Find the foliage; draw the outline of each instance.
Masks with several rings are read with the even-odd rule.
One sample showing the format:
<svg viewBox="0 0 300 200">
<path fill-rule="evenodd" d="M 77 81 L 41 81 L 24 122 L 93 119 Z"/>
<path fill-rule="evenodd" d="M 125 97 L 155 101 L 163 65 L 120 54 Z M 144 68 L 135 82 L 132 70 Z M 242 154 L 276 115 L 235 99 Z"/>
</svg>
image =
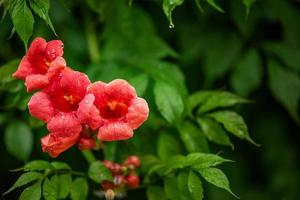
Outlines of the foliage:
<svg viewBox="0 0 300 200">
<path fill-rule="evenodd" d="M 3 23 L 1 24 L 0 41 L 4 44 L 0 48 L 0 122 L 3 141 L 6 151 L 0 152 L 14 164 L 5 165 L 5 169 L 22 166 L 14 158 L 26 164 L 21 168 L 13 170 L 23 174 L 16 180 L 10 177 L 9 184 L 16 181 L 11 187 L 4 185 L 5 197 L 12 199 L 93 199 L 103 180 L 112 180 L 111 172 L 99 161 L 105 159 L 115 161 L 121 161 L 129 155 L 137 154 L 142 158 L 140 175 L 145 187 L 129 192 L 129 198 L 136 195 L 138 199 L 169 199 L 173 200 L 190 199 L 235 199 L 235 192 L 243 199 L 258 199 L 277 198 L 294 199 L 299 196 L 298 188 L 300 172 L 297 168 L 298 145 L 294 141 L 299 140 L 298 132 L 300 123 L 299 111 L 300 89 L 300 63 L 299 56 L 300 36 L 299 9 L 293 1 L 268 0 L 262 1 L 247 0 L 237 1 L 196 0 L 192 2 L 181 0 L 143 1 L 92 0 L 80 1 L 18 0 L 0 0 L 0 7 L 3 12 Z M 20 81 L 13 79 L 11 75 L 16 69 L 20 59 L 26 52 L 21 48 L 20 41 L 24 43 L 26 50 L 29 42 L 36 36 L 62 39 L 65 44 L 65 56 L 75 68 L 88 74 L 92 81 L 101 80 L 106 82 L 118 78 L 127 79 L 136 89 L 138 94 L 147 100 L 150 108 L 149 120 L 139 129 L 131 140 L 107 143 L 101 143 L 103 154 L 96 149 L 92 153 L 99 160 L 85 165 L 78 151 L 71 150 L 58 159 L 66 162 L 54 161 L 40 152 L 39 140 L 46 132 L 44 124 L 29 116 L 26 108 L 30 95 Z M 13 37 L 7 40 L 15 31 L 20 38 Z M 212 185 L 227 191 L 230 195 L 216 189 Z M 225 163 L 224 168 L 218 168 L 221 163 Z M 264 184 L 264 192 L 260 189 Z"/>
</svg>

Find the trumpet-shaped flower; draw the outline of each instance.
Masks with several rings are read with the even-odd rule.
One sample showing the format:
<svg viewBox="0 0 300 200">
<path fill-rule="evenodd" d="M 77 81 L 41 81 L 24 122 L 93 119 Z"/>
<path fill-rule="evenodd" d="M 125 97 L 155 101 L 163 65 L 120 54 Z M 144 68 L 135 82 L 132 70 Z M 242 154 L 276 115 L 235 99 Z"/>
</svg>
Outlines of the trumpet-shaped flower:
<svg viewBox="0 0 300 200">
<path fill-rule="evenodd" d="M 81 121 L 77 118 L 76 113 L 80 103 L 84 98 L 86 93 L 86 89 L 90 82 L 87 76 L 83 73 L 72 71 L 63 71 L 51 84 L 41 91 L 34 94 L 28 104 L 30 114 L 35 117 L 47 123 L 47 127 L 50 132 L 51 133 L 42 139 L 42 144 L 43 150 L 48 152 L 52 157 L 56 157 L 58 154 L 74 145 L 78 141 L 82 128 Z"/>
<path fill-rule="evenodd" d="M 99 111 L 99 114 L 101 118 L 101 125 L 98 134 L 98 138 L 103 141 L 107 141 L 124 140 L 131 138 L 133 135 L 133 130 L 137 128 L 147 119 L 149 110 L 147 103 L 144 99 L 137 97 L 135 89 L 126 81 L 121 79 L 117 79 L 107 84 L 99 81 L 88 86 L 88 93 L 93 94 L 95 98 L 94 104 Z"/>
<path fill-rule="evenodd" d="M 17 71 L 12 75 L 16 78 L 20 79 L 25 80 L 25 84 L 28 92 L 38 89 L 41 89 L 47 86 L 50 82 L 48 75 L 49 70 L 53 74 L 54 69 L 59 69 L 56 67 L 58 62 L 60 66 L 66 66 L 65 60 L 61 57 L 63 54 L 63 43 L 59 40 L 54 40 L 47 42 L 42 38 L 36 38 L 31 44 L 26 55 L 22 59 L 19 65 Z M 53 60 L 57 64 L 52 65 Z"/>
</svg>

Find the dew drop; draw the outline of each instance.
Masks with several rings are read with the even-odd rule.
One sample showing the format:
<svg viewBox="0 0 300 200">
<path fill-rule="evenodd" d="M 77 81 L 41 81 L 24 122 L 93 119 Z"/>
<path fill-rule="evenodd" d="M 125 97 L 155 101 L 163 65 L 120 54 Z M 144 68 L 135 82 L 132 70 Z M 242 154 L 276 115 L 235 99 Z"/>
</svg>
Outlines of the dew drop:
<svg viewBox="0 0 300 200">
<path fill-rule="evenodd" d="M 169 26 L 170 30 L 171 29 L 175 27 L 173 23 L 170 23 Z"/>
</svg>

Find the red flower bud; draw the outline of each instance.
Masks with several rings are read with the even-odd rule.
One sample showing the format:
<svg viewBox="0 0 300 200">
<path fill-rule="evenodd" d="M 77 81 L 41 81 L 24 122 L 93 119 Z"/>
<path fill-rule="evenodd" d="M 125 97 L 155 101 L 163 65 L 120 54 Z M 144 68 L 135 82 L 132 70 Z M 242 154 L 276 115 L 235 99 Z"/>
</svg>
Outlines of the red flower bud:
<svg viewBox="0 0 300 200">
<path fill-rule="evenodd" d="M 128 174 L 125 179 L 126 179 L 127 186 L 130 188 L 135 188 L 139 186 L 140 185 L 140 181 L 139 176 L 138 176 L 135 174 Z"/>
<path fill-rule="evenodd" d="M 103 181 L 101 184 L 102 188 L 105 190 L 114 189 L 115 187 L 114 183 L 113 183 L 109 181 Z"/>
<path fill-rule="evenodd" d="M 114 165 L 111 161 L 107 160 L 103 160 L 102 162 L 104 165 L 104 167 L 105 165 L 107 169 L 108 168 L 111 172 L 113 169 Z"/>
<path fill-rule="evenodd" d="M 137 168 L 140 167 L 140 160 L 138 156 L 136 156 L 132 155 L 134 156 L 129 156 L 125 162 L 124 161 L 124 165 L 130 167 L 128 166 L 133 166 L 133 168 Z"/>
<path fill-rule="evenodd" d="M 114 176 L 115 175 L 121 174 L 122 170 L 121 166 L 119 164 L 115 163 L 116 164 L 113 164 L 112 170 L 111 170 Z"/>
<path fill-rule="evenodd" d="M 95 147 L 96 145 L 96 143 L 94 139 L 92 138 L 80 138 L 78 142 L 78 148 L 81 150 L 89 150 Z"/>
</svg>

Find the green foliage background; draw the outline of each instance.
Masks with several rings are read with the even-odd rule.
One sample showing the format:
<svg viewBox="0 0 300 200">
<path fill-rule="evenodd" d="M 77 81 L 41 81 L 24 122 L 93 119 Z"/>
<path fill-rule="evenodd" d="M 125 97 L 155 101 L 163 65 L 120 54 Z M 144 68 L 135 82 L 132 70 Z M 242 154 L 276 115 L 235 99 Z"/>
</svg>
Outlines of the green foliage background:
<svg viewBox="0 0 300 200">
<path fill-rule="evenodd" d="M 18 168 L 30 160 L 42 159 L 52 161 L 47 155 L 41 152 L 39 138 L 47 133 L 44 125 L 29 116 L 26 105 L 31 95 L 26 93 L 22 82 L 13 79 L 11 75 L 25 51 L 24 46 L 36 36 L 41 36 L 49 40 L 59 37 L 64 43 L 65 57 L 69 65 L 75 69 L 87 73 L 92 81 L 100 80 L 107 81 L 117 78 L 125 78 L 135 86 L 139 95 L 147 99 L 151 112 L 149 120 L 135 134 L 134 138 L 128 141 L 107 143 L 104 153 L 94 152 L 97 157 L 121 161 L 129 154 L 138 154 L 143 157 L 144 165 L 141 171 L 147 187 L 129 192 L 128 199 L 156 199 L 158 194 L 162 200 L 164 194 L 169 198 L 174 199 L 174 180 L 181 194 L 186 194 L 185 182 L 198 186 L 191 194 L 197 195 L 188 199 L 199 199 L 202 194 L 199 188 L 202 182 L 205 199 L 236 199 L 232 195 L 204 181 L 208 180 L 229 190 L 225 181 L 221 183 L 207 178 L 212 173 L 220 175 L 218 169 L 213 167 L 201 171 L 202 178 L 199 184 L 199 175 L 192 171 L 181 170 L 183 162 L 171 163 L 174 168 L 177 180 L 172 176 L 164 177 L 158 167 L 150 173 L 147 164 L 156 163 L 158 157 L 161 166 L 172 155 L 186 155 L 193 152 L 210 152 L 235 161 L 226 163 L 219 168 L 229 177 L 231 189 L 242 199 L 249 200 L 283 199 L 292 200 L 299 198 L 300 172 L 299 168 L 300 154 L 299 106 L 300 92 L 300 19 L 300 3 L 293 0 L 226 0 L 222 1 L 144 0 L 127 1 L 119 0 L 72 0 L 49 1 L 37 0 L 0 0 L 1 10 L 3 17 L 0 27 L 0 127 L 1 134 L 0 145 L 1 162 L 0 167 L 0 194 L 4 193 L 16 180 L 20 173 L 10 173 L 9 169 Z M 89 167 L 77 149 L 73 148 L 57 158 L 67 163 L 75 170 L 85 172 Z M 22 189 L 3 197 L 16 200 Z M 79 187 L 84 180 L 78 178 L 73 181 L 74 188 Z M 98 184 L 91 184 L 89 200 L 94 198 L 91 190 L 99 188 Z M 225 93 L 224 89 L 239 94 Z M 175 160 L 187 159 L 182 157 L 175 157 Z M 71 193 L 72 198 L 78 194 Z M 260 147 L 255 146 L 255 141 Z"/>
</svg>

